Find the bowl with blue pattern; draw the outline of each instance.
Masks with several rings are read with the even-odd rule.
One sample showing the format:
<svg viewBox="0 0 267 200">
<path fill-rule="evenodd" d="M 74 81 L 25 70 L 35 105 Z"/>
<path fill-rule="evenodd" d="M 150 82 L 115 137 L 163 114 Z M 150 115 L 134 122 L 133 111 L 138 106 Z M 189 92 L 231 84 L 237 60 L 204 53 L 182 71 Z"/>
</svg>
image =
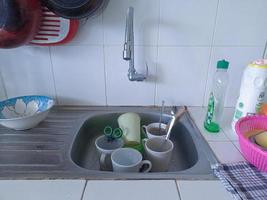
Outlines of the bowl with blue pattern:
<svg viewBox="0 0 267 200">
<path fill-rule="evenodd" d="M 32 128 L 36 126 L 42 121 L 44 120 L 55 103 L 53 99 L 49 97 L 45 96 L 40 96 L 34 95 L 36 96 L 24 96 L 12 98 L 0 102 L 0 124 L 5 127 L 17 130 L 26 130 Z"/>
</svg>

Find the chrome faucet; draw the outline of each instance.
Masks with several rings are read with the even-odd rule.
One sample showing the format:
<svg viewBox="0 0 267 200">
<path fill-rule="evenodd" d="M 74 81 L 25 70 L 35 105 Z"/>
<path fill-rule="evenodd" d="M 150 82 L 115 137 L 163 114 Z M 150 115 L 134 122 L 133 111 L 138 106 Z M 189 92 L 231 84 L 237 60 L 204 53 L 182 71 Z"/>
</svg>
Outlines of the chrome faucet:
<svg viewBox="0 0 267 200">
<path fill-rule="evenodd" d="M 147 74 L 145 75 L 138 73 L 137 72 L 134 66 L 134 30 L 133 26 L 134 14 L 134 9 L 133 7 L 129 7 L 127 12 L 126 23 L 125 36 L 125 40 L 123 54 L 123 59 L 130 62 L 129 63 L 128 77 L 130 81 L 144 81 L 147 77 L 148 71 L 148 67 L 146 63 Z"/>
</svg>

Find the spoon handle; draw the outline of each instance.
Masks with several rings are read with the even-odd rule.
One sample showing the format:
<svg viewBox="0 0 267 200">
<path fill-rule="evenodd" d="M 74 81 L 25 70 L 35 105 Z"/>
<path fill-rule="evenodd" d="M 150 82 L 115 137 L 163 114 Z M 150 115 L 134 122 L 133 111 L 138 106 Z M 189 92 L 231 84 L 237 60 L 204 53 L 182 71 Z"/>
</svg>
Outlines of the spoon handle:
<svg viewBox="0 0 267 200">
<path fill-rule="evenodd" d="M 161 130 L 162 118 L 164 111 L 164 106 L 165 102 L 163 99 L 162 103 L 160 115 L 159 128 L 159 132 L 161 132 Z"/>
<path fill-rule="evenodd" d="M 167 132 L 166 138 L 165 138 L 166 140 L 169 139 L 172 128 L 176 121 L 187 111 L 187 107 L 186 106 L 182 106 L 176 113 L 173 117 L 172 115 L 172 118 L 170 122 L 168 124 L 166 128 Z"/>
</svg>

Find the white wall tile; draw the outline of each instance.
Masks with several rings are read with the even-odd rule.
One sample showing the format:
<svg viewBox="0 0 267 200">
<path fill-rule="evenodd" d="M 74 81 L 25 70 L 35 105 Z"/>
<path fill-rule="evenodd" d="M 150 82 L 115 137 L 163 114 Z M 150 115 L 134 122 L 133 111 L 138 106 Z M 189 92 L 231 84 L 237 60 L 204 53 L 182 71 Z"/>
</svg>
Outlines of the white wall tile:
<svg viewBox="0 0 267 200">
<path fill-rule="evenodd" d="M 181 197 L 182 200 L 197 200 L 195 199 L 204 200 L 231 200 L 233 199 L 230 193 L 227 192 L 223 185 L 220 181 L 199 181 L 193 180 L 195 181 L 177 181 Z"/>
<path fill-rule="evenodd" d="M 157 43 L 158 32 L 159 14 L 159 0 L 110 0 L 110 1 L 103 15 L 104 32 L 105 44 L 112 45 L 124 44 L 125 29 L 126 21 L 126 16 L 128 7 L 131 6 L 135 8 L 134 28 L 135 36 L 135 45 L 156 45 Z"/>
<path fill-rule="evenodd" d="M 229 0 L 221 0 L 219 5 L 217 25 L 216 26 L 215 39 L 214 41 L 215 45 L 264 45 L 267 38 L 267 14 L 266 10 L 267 6 L 267 1 L 265 0 Z"/>
<path fill-rule="evenodd" d="M 69 43 L 66 44 L 68 45 L 102 45 L 104 41 L 103 32 L 103 25 L 102 20 L 103 16 L 101 13 L 100 15 L 80 21 L 79 28 L 77 33 L 73 40 Z"/>
<path fill-rule="evenodd" d="M 2 50 L 0 52 L 0 68 L 3 78 L 7 92 L 8 97 L 11 97 L 25 95 L 46 95 L 54 97 L 55 93 L 53 77 L 50 58 L 49 51 L 48 47 L 21 47 L 16 49 Z"/>
<path fill-rule="evenodd" d="M 235 106 L 239 91 L 241 78 L 244 68 L 249 62 L 262 56 L 263 46 L 267 37 L 266 11 L 267 0 L 220 0 L 145 0 L 111 0 L 102 14 L 89 19 L 85 24 L 81 24 L 77 36 L 69 43 L 61 47 L 52 47 L 51 51 L 54 65 L 55 86 L 48 47 L 23 47 L 15 49 L 0 51 L 0 67 L 8 97 L 23 95 L 38 94 L 53 96 L 59 96 L 59 104 L 72 105 L 106 105 L 107 101 L 109 105 L 147 105 L 160 104 L 162 99 L 166 100 L 167 105 L 175 104 L 179 105 L 184 104 L 190 106 L 206 106 L 210 90 L 211 82 L 214 73 L 217 60 L 224 58 L 230 61 L 230 82 L 225 104 L 227 106 Z M 136 60 L 136 68 L 143 73 L 145 69 L 144 63 L 146 59 L 149 65 L 149 72 L 151 76 L 148 82 L 136 83 L 129 82 L 127 78 L 128 63 L 122 60 L 122 46 L 124 42 L 126 14 L 128 6 L 133 6 L 135 10 L 134 26 L 135 30 Z M 213 45 L 211 61 L 209 67 L 210 49 Z M 0 92 L 0 99 L 6 95 Z M 131 96 L 134 90 L 136 98 Z M 104 66 L 106 61 L 106 74 Z M 102 54 L 105 49 L 106 55 Z M 217 22 L 215 22 L 217 13 Z"/>
<path fill-rule="evenodd" d="M 209 60 L 210 48 L 202 47 L 159 47 L 159 54 L 157 72 L 157 92 L 156 103 L 160 104 L 161 100 L 165 99 L 166 104 L 171 105 L 179 105 L 198 106 L 202 105 L 201 104 L 202 99 L 203 101 L 206 82 L 206 78 L 208 67 Z"/>
<path fill-rule="evenodd" d="M 161 0 L 160 5 L 160 18 L 159 41 L 159 45 L 211 45 L 212 41 L 213 31 L 215 23 L 216 12 L 218 0 L 167 0 Z"/>
<path fill-rule="evenodd" d="M 211 62 L 210 62 L 206 92 L 204 106 L 208 105 L 208 100 L 211 88 L 212 82 L 213 77 L 216 70 L 217 61 L 223 59 L 227 59 L 230 63 L 228 72 L 229 74 L 229 83 L 225 101 L 225 106 L 230 107 L 236 104 L 239 93 L 241 82 L 243 72 L 246 66 L 252 61 L 260 58 L 263 51 L 263 47 L 214 47 L 212 51 Z"/>
<path fill-rule="evenodd" d="M 106 81 L 107 85 L 107 99 L 108 105 L 154 105 L 155 93 L 155 73 L 156 69 L 157 49 L 156 47 L 143 47 L 139 46 L 135 47 L 135 67 L 138 73 L 146 74 L 146 61 L 149 68 L 149 74 L 148 79 L 142 82 L 133 82 L 129 81 L 127 74 L 128 74 L 129 62 L 122 59 L 122 46 L 109 46 L 105 48 Z"/>
<path fill-rule="evenodd" d="M 85 185 L 85 180 L 52 180 L 54 181 L 46 180 L 13 180 L 9 181 L 1 180 L 0 183 L 0 199 L 3 200 L 61 200 L 80 200 L 82 195 L 83 190 Z"/>
<path fill-rule="evenodd" d="M 88 181 L 85 191 L 84 195 L 83 200 L 103 200 L 107 199 L 112 200 L 119 200 L 123 199 L 132 200 L 142 199 L 149 200 L 180 200 L 176 186 L 175 182 L 172 180 L 142 180 L 136 181 L 132 180 L 130 181 Z"/>
<path fill-rule="evenodd" d="M 105 105 L 106 103 L 105 91 L 104 70 L 104 65 L 103 46 L 64 46 L 62 47 L 55 47 L 51 48 L 53 68 L 55 76 L 56 90 L 58 98 L 60 104 L 67 105 Z"/>
<path fill-rule="evenodd" d="M 223 115 L 222 119 L 221 126 L 223 129 L 223 131 L 226 135 L 231 141 L 236 141 L 238 140 L 238 136 L 232 128 L 232 123 L 235 109 L 233 107 L 231 108 L 224 108 Z"/>
</svg>

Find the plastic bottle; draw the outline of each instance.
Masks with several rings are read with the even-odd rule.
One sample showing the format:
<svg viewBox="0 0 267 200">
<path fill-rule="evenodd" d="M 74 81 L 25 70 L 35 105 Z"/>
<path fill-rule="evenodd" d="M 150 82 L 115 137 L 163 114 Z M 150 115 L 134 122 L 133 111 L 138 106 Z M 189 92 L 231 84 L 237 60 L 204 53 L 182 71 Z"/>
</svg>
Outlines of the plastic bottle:
<svg viewBox="0 0 267 200">
<path fill-rule="evenodd" d="M 260 113 L 260 109 L 264 101 L 265 96 L 267 87 L 267 60 L 265 59 L 259 59 L 248 65 L 245 70 L 243 76 L 240 90 L 240 94 L 237 103 L 233 120 L 232 125 L 233 130 L 235 131 L 235 125 L 238 120 L 242 117 L 249 115 L 254 115 L 258 113 Z"/>
<path fill-rule="evenodd" d="M 228 83 L 229 81 L 229 77 L 227 71 L 229 66 L 229 62 L 225 60 L 221 60 L 217 62 L 217 69 L 215 74 L 214 75 L 213 79 L 212 88 L 210 94 L 207 112 L 206 118 L 204 122 L 204 128 L 210 132 L 214 132 L 215 133 L 220 131 L 220 124 L 223 112 L 224 106 L 225 95 L 227 88 Z"/>
</svg>

